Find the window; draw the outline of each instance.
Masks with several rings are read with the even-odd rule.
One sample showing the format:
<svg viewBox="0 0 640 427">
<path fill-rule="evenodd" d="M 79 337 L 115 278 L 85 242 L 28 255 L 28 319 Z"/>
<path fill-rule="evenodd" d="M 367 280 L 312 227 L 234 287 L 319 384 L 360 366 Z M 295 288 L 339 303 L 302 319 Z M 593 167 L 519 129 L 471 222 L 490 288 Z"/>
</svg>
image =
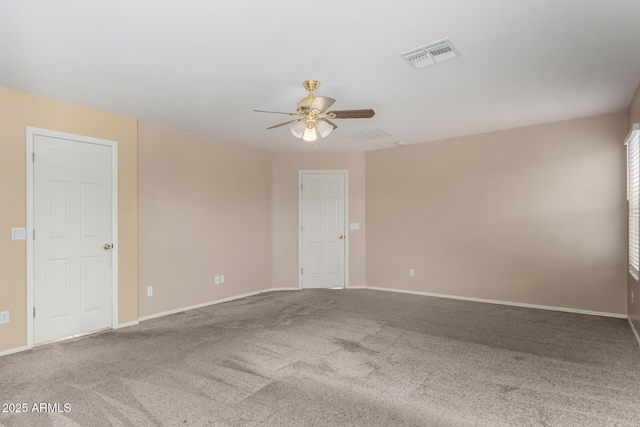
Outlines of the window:
<svg viewBox="0 0 640 427">
<path fill-rule="evenodd" d="M 640 232 L 640 124 L 634 124 L 631 132 L 625 143 L 627 146 L 627 174 L 628 226 L 629 272 L 637 279 L 639 278 L 640 262 L 640 250 L 639 246 Z"/>
</svg>

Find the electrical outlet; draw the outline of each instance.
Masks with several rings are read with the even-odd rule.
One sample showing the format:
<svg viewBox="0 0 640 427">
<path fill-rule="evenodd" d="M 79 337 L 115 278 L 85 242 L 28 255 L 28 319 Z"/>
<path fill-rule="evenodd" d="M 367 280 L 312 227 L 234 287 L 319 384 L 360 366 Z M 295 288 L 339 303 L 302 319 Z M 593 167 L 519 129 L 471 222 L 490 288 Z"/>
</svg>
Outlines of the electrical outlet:
<svg viewBox="0 0 640 427">
<path fill-rule="evenodd" d="M 415 270 L 413 269 L 409 269 L 409 275 L 410 277 L 414 277 L 415 275 Z"/>
<path fill-rule="evenodd" d="M 220 280 L 220 276 L 218 275 L 216 275 L 214 281 L 215 284 L 217 285 L 221 283 Z"/>
<path fill-rule="evenodd" d="M 220 284 L 224 284 L 225 282 L 225 277 L 224 275 L 220 275 Z"/>
<path fill-rule="evenodd" d="M 634 303 L 634 293 L 635 292 L 631 291 L 631 303 Z"/>
<path fill-rule="evenodd" d="M 154 287 L 151 286 L 147 287 L 147 296 L 153 296 L 153 288 Z"/>
<path fill-rule="evenodd" d="M 0 312 L 0 324 L 4 324 L 9 323 L 10 320 L 9 311 L 2 311 L 4 312 Z"/>
</svg>

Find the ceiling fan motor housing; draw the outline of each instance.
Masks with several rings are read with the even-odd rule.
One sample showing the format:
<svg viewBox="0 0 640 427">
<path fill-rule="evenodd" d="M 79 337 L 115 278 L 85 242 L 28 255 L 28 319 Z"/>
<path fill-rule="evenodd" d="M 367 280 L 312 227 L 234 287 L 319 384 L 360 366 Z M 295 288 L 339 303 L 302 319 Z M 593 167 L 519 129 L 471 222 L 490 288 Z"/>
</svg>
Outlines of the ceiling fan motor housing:
<svg viewBox="0 0 640 427">
<path fill-rule="evenodd" d="M 315 79 L 308 79 L 310 80 L 305 80 L 302 84 L 305 89 L 309 91 L 309 95 L 298 102 L 297 107 L 297 111 L 302 114 L 306 114 L 315 98 L 314 92 L 320 85 L 320 81 Z"/>
<path fill-rule="evenodd" d="M 306 114 L 308 111 L 315 97 L 312 92 L 309 95 L 301 100 L 297 103 L 297 111 L 301 114 Z"/>
</svg>

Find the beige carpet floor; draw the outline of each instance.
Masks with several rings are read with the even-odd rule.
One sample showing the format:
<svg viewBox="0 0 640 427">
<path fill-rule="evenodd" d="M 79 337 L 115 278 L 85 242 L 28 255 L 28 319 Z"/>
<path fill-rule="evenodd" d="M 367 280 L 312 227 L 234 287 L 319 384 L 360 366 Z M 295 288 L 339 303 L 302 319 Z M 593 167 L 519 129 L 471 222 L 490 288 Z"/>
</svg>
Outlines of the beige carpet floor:
<svg viewBox="0 0 640 427">
<path fill-rule="evenodd" d="M 359 426 L 640 426 L 640 351 L 625 320 L 408 295 L 370 290 L 310 290 L 268 293 L 148 321 L 136 326 L 45 346 L 0 358 L 0 403 L 27 403 L 28 413 L 0 413 L 0 425 L 9 426 Z M 34 403 L 58 403 L 57 412 L 32 412 Z"/>
</svg>

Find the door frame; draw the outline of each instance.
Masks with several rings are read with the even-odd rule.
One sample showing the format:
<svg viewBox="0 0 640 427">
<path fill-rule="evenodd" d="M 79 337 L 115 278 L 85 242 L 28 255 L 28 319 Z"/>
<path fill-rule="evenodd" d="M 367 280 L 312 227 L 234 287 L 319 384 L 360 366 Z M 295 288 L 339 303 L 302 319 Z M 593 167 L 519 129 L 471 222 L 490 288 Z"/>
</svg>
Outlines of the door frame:
<svg viewBox="0 0 640 427">
<path fill-rule="evenodd" d="M 27 349 L 34 348 L 34 322 L 33 318 L 34 296 L 34 275 L 35 271 L 34 254 L 34 241 L 33 237 L 34 229 L 34 136 L 42 136 L 107 146 L 112 149 L 112 189 L 111 193 L 112 217 L 112 241 L 113 245 L 112 254 L 112 328 L 117 328 L 118 322 L 118 255 L 119 251 L 118 234 L 118 159 L 117 142 L 108 140 L 27 126 L 26 131 L 26 247 L 26 303 Z"/>
<path fill-rule="evenodd" d="M 298 170 L 298 198 L 299 202 L 298 213 L 298 217 L 299 221 L 298 226 L 299 259 L 298 263 L 299 289 L 303 289 L 303 276 L 302 272 L 303 260 L 303 239 L 302 235 L 303 213 L 303 195 L 302 182 L 304 174 L 342 174 L 344 177 L 344 214 L 345 212 L 344 225 L 345 244 L 344 253 L 344 276 L 345 289 L 349 287 L 349 220 L 349 186 L 348 179 L 349 175 L 348 170 Z"/>
</svg>

